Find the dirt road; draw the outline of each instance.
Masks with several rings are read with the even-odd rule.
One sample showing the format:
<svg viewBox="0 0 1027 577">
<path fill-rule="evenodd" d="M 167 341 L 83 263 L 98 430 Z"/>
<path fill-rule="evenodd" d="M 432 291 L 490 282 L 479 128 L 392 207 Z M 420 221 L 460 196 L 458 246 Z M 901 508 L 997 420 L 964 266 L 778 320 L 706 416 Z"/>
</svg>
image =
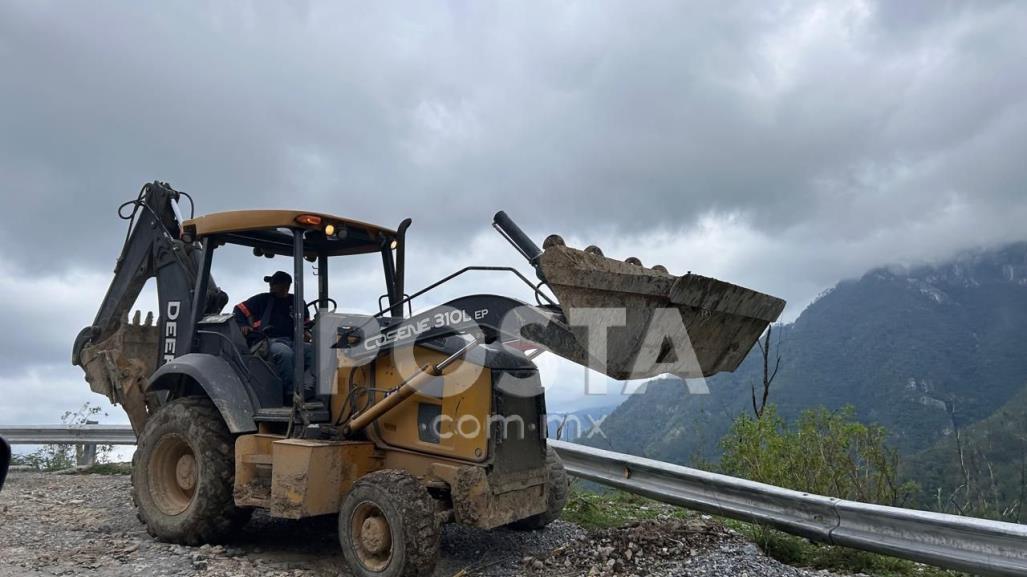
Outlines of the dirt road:
<svg viewBox="0 0 1027 577">
<path fill-rule="evenodd" d="M 134 514 L 127 476 L 13 473 L 0 496 L 0 577 L 34 577 L 58 575 L 200 577 L 323 577 L 345 575 L 333 518 L 293 521 L 275 520 L 259 513 L 233 541 L 221 546 L 187 547 L 157 542 L 148 536 Z M 589 532 L 560 520 L 541 532 L 484 531 L 453 525 L 446 526 L 436 576 L 585 575 L 746 575 L 803 577 L 828 574 L 795 569 L 764 557 L 749 543 L 718 526 L 659 524 L 614 531 Z"/>
</svg>

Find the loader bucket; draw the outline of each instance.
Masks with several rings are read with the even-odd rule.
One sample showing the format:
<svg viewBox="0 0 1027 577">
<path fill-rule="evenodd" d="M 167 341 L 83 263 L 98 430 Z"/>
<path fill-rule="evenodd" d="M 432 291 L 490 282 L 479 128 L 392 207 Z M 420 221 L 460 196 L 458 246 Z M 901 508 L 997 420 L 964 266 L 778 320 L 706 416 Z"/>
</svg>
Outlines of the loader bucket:
<svg viewBox="0 0 1027 577">
<path fill-rule="evenodd" d="M 559 311 L 552 309 L 553 317 L 548 324 L 525 327 L 522 334 L 558 355 L 619 380 L 647 378 L 668 373 L 685 378 L 695 378 L 736 369 L 768 325 L 777 319 L 786 303 L 781 299 L 715 279 L 689 273 L 679 276 L 602 256 L 597 250 L 583 251 L 565 246 L 558 240 L 546 243 L 546 249 L 533 260 L 536 268 L 557 299 Z"/>
</svg>

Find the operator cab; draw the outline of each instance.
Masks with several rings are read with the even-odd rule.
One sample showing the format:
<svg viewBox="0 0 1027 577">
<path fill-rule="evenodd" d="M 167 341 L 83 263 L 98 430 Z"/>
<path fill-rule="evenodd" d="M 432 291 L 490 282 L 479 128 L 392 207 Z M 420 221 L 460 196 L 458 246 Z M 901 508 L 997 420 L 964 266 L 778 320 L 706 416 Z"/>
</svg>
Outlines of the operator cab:
<svg viewBox="0 0 1027 577">
<path fill-rule="evenodd" d="M 211 266 L 216 249 L 227 244 L 249 247 L 255 256 L 287 256 L 293 259 L 293 311 L 310 310 L 311 321 L 305 324 L 303 315 L 294 314 L 293 343 L 304 343 L 304 332 L 311 331 L 315 353 L 314 370 L 304 372 L 302 351 L 297 351 L 293 382 L 298 390 L 311 389 L 313 382 L 323 382 L 319 367 L 331 367 L 334 376 L 335 358 L 331 343 L 324 340 L 336 338 L 336 330 L 346 316 L 334 314 L 338 304 L 329 295 L 329 257 L 377 253 L 381 255 L 384 273 L 385 293 L 380 300 L 380 316 L 402 317 L 404 265 L 404 234 L 411 221 L 407 219 L 395 230 L 327 214 L 288 210 L 257 210 L 214 213 L 185 221 L 182 225 L 182 240 L 188 243 L 200 242 L 199 270 L 193 295 L 205 295 L 211 285 Z M 264 348 L 248 343 L 231 313 L 195 318 L 197 343 L 200 351 L 222 354 L 248 382 L 260 408 L 254 416 L 257 421 L 289 421 L 293 420 L 292 399 L 284 398 L 282 382 L 270 365 Z M 305 405 L 314 422 L 328 420 L 327 395 L 311 396 L 308 392 Z M 316 297 L 308 299 L 304 284 L 304 262 L 315 263 L 317 268 Z M 315 393 L 324 392 L 324 387 L 317 387 Z"/>
</svg>

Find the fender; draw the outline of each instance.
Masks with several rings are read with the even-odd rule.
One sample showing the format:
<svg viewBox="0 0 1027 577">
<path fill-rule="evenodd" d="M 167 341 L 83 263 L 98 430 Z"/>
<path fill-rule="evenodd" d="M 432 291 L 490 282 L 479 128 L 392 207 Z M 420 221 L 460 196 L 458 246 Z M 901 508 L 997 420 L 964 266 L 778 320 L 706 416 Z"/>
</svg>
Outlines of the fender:
<svg viewBox="0 0 1027 577">
<path fill-rule="evenodd" d="M 188 353 L 172 360 L 160 367 L 149 379 L 148 391 L 173 390 L 181 381 L 182 376 L 188 377 L 197 383 L 219 411 L 230 431 L 234 434 L 256 432 L 257 427 L 254 421 L 254 405 L 247 388 L 234 369 L 223 359 L 213 355 L 201 353 Z"/>
</svg>

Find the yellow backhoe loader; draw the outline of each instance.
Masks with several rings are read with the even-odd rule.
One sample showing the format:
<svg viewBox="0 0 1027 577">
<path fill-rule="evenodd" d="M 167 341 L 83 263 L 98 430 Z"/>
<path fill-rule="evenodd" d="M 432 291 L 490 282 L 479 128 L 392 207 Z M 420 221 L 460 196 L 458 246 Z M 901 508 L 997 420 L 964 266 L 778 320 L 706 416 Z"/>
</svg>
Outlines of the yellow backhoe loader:
<svg viewBox="0 0 1027 577">
<path fill-rule="evenodd" d="M 118 212 L 131 223 L 112 281 L 93 324 L 83 329 L 74 343 L 73 363 L 83 368 L 91 389 L 124 406 L 138 438 L 132 480 L 134 501 L 149 532 L 158 539 L 194 545 L 226 538 L 258 508 L 285 519 L 337 514 L 340 542 L 349 570 L 360 576 L 428 575 L 436 564 L 442 523 L 455 522 L 482 528 L 540 529 L 558 516 L 567 498 L 567 478 L 557 454 L 547 448 L 546 401 L 533 355 L 545 350 L 618 379 L 639 379 L 667 373 L 689 378 L 733 370 L 785 305 L 782 300 L 700 275 L 673 276 L 662 267 L 606 258 L 597 247 L 575 250 L 553 235 L 539 249 L 504 212 L 496 213 L 493 225 L 530 262 L 535 279 L 505 267 L 468 267 L 410 295 L 404 289 L 407 218 L 395 230 L 332 215 L 295 210 L 247 210 L 184 218 L 178 203 L 189 196 L 154 181 Z M 269 359 L 266 339 L 246 337 L 236 317 L 223 311 L 229 299 L 211 277 L 215 256 L 225 244 L 249 247 L 255 258 L 291 259 L 293 273 L 292 342 L 312 341 L 313 365 L 294 362 L 291 395 Z M 375 314 L 338 313 L 329 285 L 328 267 L 338 260 L 357 254 L 380 254 L 385 291 Z M 474 269 L 504 275 L 531 288 L 532 304 L 497 295 L 473 294 L 415 313 L 411 302 L 447 281 Z M 156 321 L 127 318 L 146 280 L 156 278 L 160 312 Z M 307 300 L 303 271 L 316 266 L 316 296 Z"/>
</svg>

